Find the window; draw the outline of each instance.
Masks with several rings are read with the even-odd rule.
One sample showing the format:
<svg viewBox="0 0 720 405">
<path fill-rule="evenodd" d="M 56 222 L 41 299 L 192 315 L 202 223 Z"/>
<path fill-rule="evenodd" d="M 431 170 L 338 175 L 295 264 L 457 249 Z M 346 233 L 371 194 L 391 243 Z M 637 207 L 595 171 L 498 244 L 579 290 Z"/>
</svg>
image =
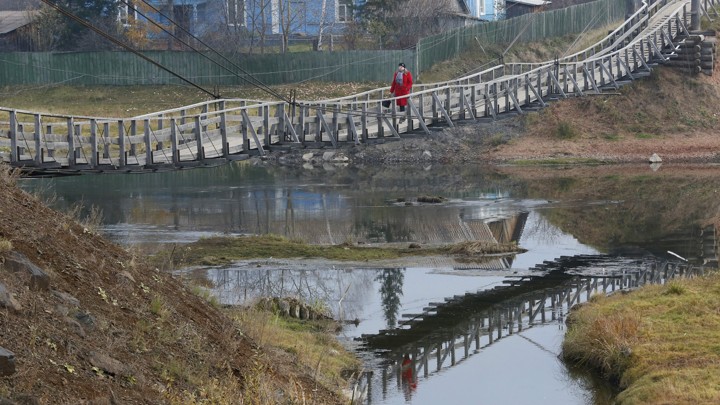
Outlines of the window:
<svg viewBox="0 0 720 405">
<path fill-rule="evenodd" d="M 337 14 L 337 22 L 348 22 L 352 21 L 353 17 L 353 6 L 351 1 L 347 0 L 338 0 Z"/>
<path fill-rule="evenodd" d="M 477 5 L 478 13 L 477 17 L 481 17 L 485 15 L 486 13 L 486 7 L 485 0 L 475 0 L 477 1 Z"/>
<path fill-rule="evenodd" d="M 124 4 L 118 7 L 118 19 L 121 24 L 125 27 L 130 27 L 134 22 L 137 18 L 137 11 L 133 2 L 131 1 L 127 1 L 127 4 Z"/>
<path fill-rule="evenodd" d="M 245 25 L 244 10 L 244 0 L 227 0 L 227 22 L 229 26 L 236 27 L 243 26 Z"/>
</svg>

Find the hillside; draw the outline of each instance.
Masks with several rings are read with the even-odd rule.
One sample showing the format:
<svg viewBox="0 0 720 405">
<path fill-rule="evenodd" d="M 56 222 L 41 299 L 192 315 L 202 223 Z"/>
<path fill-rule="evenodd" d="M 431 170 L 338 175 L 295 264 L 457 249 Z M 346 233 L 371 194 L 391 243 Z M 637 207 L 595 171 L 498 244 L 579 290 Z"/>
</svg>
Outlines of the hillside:
<svg viewBox="0 0 720 405">
<path fill-rule="evenodd" d="M 0 349 L 0 403 L 34 404 L 231 403 L 313 403 L 330 404 L 344 402 L 337 393 L 339 387 L 328 388 L 314 379 L 312 374 L 287 352 L 260 346 L 249 338 L 244 327 L 191 291 L 167 273 L 151 267 L 140 258 L 106 240 L 67 216 L 51 210 L 14 186 L 12 177 L 4 171 L 0 176 L 0 253 L 3 263 L 0 269 L 0 347 L 15 354 L 13 359 Z M 32 265 L 16 265 L 24 256 Z M 330 348 L 334 339 L 324 339 Z M 28 266 L 36 272 L 32 278 Z"/>
</svg>

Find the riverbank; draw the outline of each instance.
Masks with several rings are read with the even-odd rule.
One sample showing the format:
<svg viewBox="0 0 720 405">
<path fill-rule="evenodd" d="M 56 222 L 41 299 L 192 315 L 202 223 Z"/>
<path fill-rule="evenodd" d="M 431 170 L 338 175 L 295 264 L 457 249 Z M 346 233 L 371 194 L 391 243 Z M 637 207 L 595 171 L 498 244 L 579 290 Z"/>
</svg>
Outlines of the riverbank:
<svg viewBox="0 0 720 405">
<path fill-rule="evenodd" d="M 81 223 L 74 217 L 55 212 L 14 185 L 13 176 L 3 170 L 0 178 L 0 286 L 0 402 L 22 404 L 119 403 L 232 404 L 241 402 L 257 404 L 302 403 L 342 404 L 349 400 L 343 393 L 361 366 L 353 354 L 345 351 L 332 334 L 336 326 L 331 323 L 285 320 L 269 312 L 251 309 L 224 310 L 200 287 L 188 287 L 169 272 L 149 264 L 147 260 L 112 243 L 95 233 L 92 222 Z"/>
<path fill-rule="evenodd" d="M 720 334 L 716 333 L 720 325 L 720 297 L 719 293 L 720 275 L 713 275 L 691 280 L 676 280 L 662 286 L 647 286 L 628 294 L 617 294 L 610 297 L 597 296 L 569 314 L 567 332 L 563 347 L 563 356 L 566 360 L 598 371 L 606 378 L 616 383 L 622 389 L 617 398 L 617 404 L 720 404 Z"/>
</svg>

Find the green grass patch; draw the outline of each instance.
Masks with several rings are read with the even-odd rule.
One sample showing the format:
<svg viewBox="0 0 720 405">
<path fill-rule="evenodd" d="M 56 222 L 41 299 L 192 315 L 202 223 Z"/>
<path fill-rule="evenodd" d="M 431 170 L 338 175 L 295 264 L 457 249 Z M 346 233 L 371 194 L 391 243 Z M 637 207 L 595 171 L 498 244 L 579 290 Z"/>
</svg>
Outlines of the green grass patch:
<svg viewBox="0 0 720 405">
<path fill-rule="evenodd" d="M 529 166 L 552 165 L 590 165 L 605 164 L 606 162 L 598 159 L 586 158 L 543 158 L 541 159 L 525 159 L 517 160 L 510 162 L 514 165 L 521 166 Z"/>
<path fill-rule="evenodd" d="M 663 286 L 648 286 L 629 294 L 619 294 L 605 298 L 593 300 L 571 313 L 567 332 L 562 349 L 564 359 L 601 371 L 603 375 L 618 383 L 622 390 L 617 399 L 617 404 L 720 404 L 720 326 L 720 275 L 715 274 L 690 280 L 675 280 Z"/>
<path fill-rule="evenodd" d="M 556 131 L 556 137 L 560 139 L 572 139 L 577 137 L 578 133 L 575 129 L 570 123 L 561 120 L 558 124 Z"/>
<path fill-rule="evenodd" d="M 638 139 L 651 139 L 656 138 L 656 136 L 652 134 L 644 133 L 640 132 L 642 133 L 636 133 L 635 136 Z"/>
<path fill-rule="evenodd" d="M 321 258 L 340 261 L 366 261 L 392 259 L 412 256 L 455 255 L 474 256 L 482 253 L 471 247 L 475 241 L 457 245 L 425 247 L 417 248 L 391 246 L 360 246 L 349 243 L 337 245 L 313 245 L 275 235 L 228 237 L 222 236 L 205 238 L 181 248 L 159 252 L 153 259 L 157 263 L 164 263 L 172 260 L 178 267 L 197 266 L 217 266 L 229 264 L 238 260 L 258 258 Z M 510 254 L 522 251 L 516 244 L 499 244 L 483 247 L 483 254 Z"/>
</svg>

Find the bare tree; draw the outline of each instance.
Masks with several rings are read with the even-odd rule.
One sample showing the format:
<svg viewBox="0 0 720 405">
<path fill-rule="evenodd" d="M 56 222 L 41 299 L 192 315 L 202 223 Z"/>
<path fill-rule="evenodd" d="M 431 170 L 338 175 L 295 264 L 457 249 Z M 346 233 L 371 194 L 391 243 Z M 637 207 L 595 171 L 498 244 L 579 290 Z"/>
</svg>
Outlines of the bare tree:
<svg viewBox="0 0 720 405">
<path fill-rule="evenodd" d="M 390 26 L 392 29 L 392 35 L 395 39 L 395 46 L 401 48 L 412 46 L 416 44 L 418 40 L 426 36 L 437 34 L 452 28 L 456 27 L 460 18 L 456 10 L 453 6 L 455 0 L 409 0 L 393 11 L 390 17 L 392 22 Z"/>
</svg>

